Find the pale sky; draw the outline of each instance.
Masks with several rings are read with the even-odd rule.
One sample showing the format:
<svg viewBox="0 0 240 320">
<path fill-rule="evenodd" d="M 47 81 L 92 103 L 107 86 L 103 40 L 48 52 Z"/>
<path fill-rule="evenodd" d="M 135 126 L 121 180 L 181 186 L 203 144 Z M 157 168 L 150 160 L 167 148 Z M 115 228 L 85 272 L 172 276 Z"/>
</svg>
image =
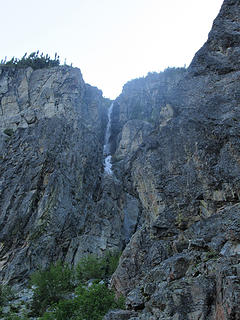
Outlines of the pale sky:
<svg viewBox="0 0 240 320">
<path fill-rule="evenodd" d="M 86 82 L 101 89 L 105 97 L 114 98 L 121 93 L 122 87 L 126 82 L 134 78 L 145 76 L 148 72 L 161 71 L 170 66 L 180 67 L 186 65 L 188 66 L 197 50 L 203 45 L 211 28 L 214 19 L 220 10 L 223 0 L 86 0 L 43 0 L 39 1 L 27 0 L 0 0 L 1 15 L 0 24 L 1 35 L 0 46 L 0 60 L 6 56 L 9 60 L 14 56 L 19 58 L 23 56 L 25 52 L 30 53 L 37 50 L 50 54 L 53 58 L 56 51 L 60 55 L 61 63 L 66 58 L 67 64 L 72 63 L 74 67 L 80 68 Z"/>
</svg>

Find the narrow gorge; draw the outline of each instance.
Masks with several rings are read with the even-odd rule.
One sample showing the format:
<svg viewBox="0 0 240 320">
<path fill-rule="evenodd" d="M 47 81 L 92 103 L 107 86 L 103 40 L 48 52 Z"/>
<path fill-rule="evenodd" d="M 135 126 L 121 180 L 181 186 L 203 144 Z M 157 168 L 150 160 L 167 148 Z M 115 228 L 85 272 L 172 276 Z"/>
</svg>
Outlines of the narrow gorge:
<svg viewBox="0 0 240 320">
<path fill-rule="evenodd" d="M 107 251 L 123 251 L 118 265 L 110 284 L 118 296 L 122 294 L 126 297 L 126 310 L 112 310 L 105 316 L 106 320 L 240 320 L 240 112 L 240 0 L 225 0 L 209 34 L 208 40 L 196 54 L 188 68 L 169 68 L 160 73 L 149 73 L 146 77 L 133 80 L 126 83 L 120 96 L 114 101 L 104 98 L 101 91 L 85 83 L 79 69 L 65 66 L 42 69 L 0 67 L 0 278 L 3 283 L 27 285 L 30 274 L 39 267 L 44 268 L 59 260 L 74 267 L 85 254 L 93 253 L 101 256 Z"/>
</svg>

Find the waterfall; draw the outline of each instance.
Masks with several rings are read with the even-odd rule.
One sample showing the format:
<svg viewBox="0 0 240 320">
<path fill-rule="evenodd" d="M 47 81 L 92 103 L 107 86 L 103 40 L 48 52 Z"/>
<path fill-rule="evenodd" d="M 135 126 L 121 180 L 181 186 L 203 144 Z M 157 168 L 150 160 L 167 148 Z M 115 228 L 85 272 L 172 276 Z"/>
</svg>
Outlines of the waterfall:
<svg viewBox="0 0 240 320">
<path fill-rule="evenodd" d="M 104 146 L 103 153 L 105 159 L 104 160 L 104 170 L 106 174 L 112 175 L 113 174 L 112 167 L 110 149 L 110 144 L 111 126 L 111 116 L 113 107 L 113 103 L 112 103 L 108 111 L 108 121 L 106 130 Z"/>
</svg>

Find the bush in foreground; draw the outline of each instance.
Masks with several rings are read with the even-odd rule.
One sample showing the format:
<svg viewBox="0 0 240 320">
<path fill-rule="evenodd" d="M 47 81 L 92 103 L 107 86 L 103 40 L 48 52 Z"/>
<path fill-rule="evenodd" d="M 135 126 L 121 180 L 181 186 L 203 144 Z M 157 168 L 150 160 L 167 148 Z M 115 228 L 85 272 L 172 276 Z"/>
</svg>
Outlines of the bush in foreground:
<svg viewBox="0 0 240 320">
<path fill-rule="evenodd" d="M 66 265 L 62 265 L 59 261 L 54 265 L 50 266 L 49 270 L 41 270 L 34 273 L 31 277 L 31 284 L 35 287 L 32 305 L 31 307 L 34 315 L 40 315 L 51 305 L 60 301 L 65 295 L 73 290 L 73 273 L 71 269 Z"/>
<path fill-rule="evenodd" d="M 101 320 L 106 313 L 111 309 L 124 308 L 124 300 L 122 299 L 116 300 L 115 297 L 114 292 L 108 289 L 104 283 L 93 283 L 90 287 L 86 287 L 82 285 L 78 286 L 75 293 L 75 298 L 71 300 L 60 301 L 59 303 L 52 307 L 51 311 L 45 313 L 41 319 L 42 320 L 63 320 L 67 319 L 72 320 Z"/>
<path fill-rule="evenodd" d="M 120 253 L 116 252 L 108 252 L 100 258 L 95 255 L 90 255 L 82 259 L 75 270 L 71 269 L 70 267 L 59 262 L 53 264 L 46 270 L 40 270 L 31 275 L 31 283 L 34 289 L 33 300 L 31 304 L 31 312 L 27 314 L 34 317 L 38 316 L 42 320 L 100 320 L 110 309 L 119 308 L 124 308 L 124 298 L 116 300 L 114 292 L 107 287 L 108 280 L 117 267 Z M 6 320 L 25 320 L 28 318 L 19 314 L 10 313 L 4 315 Z"/>
</svg>

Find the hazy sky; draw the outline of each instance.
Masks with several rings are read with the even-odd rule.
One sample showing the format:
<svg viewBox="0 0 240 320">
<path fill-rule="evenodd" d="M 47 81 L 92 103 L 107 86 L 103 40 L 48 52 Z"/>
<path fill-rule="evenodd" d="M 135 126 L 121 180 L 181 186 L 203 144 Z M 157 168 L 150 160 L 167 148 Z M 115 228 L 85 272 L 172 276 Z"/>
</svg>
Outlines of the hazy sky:
<svg viewBox="0 0 240 320">
<path fill-rule="evenodd" d="M 50 54 L 53 58 L 55 51 L 59 54 L 63 64 L 65 57 L 68 64 L 73 63 L 73 66 L 81 69 L 85 81 L 101 89 L 106 97 L 114 98 L 120 94 L 124 83 L 134 78 L 143 76 L 152 71 L 160 71 L 169 66 L 179 66 L 188 65 L 196 52 L 204 43 L 211 28 L 213 20 L 219 12 L 223 0 L 86 0 L 43 0 L 39 1 L 27 0 L 0 0 L 1 10 L 0 28 L 1 32 L 0 48 L 1 58 L 22 57 L 27 52 L 39 51 Z"/>
</svg>

